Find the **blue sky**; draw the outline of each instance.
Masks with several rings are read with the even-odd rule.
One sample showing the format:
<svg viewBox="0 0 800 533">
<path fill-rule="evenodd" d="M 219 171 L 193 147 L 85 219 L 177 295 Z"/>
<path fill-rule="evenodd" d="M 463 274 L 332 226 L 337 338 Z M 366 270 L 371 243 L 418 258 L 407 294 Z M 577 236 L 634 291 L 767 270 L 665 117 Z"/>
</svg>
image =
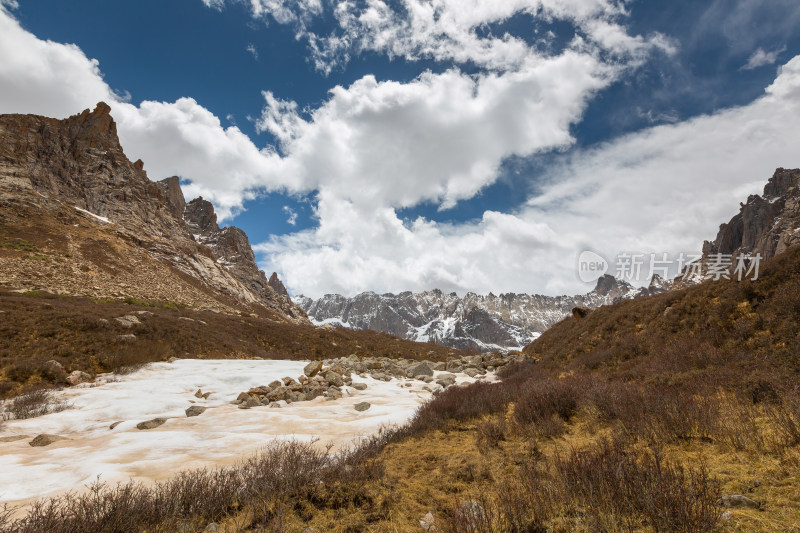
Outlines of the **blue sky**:
<svg viewBox="0 0 800 533">
<path fill-rule="evenodd" d="M 0 70 L 0 111 L 69 115 L 93 104 L 92 98 L 109 94 L 124 146 L 132 158 L 141 157 L 152 180 L 177 172 L 184 180 L 188 194 L 205 194 L 229 223 L 246 230 L 265 269 L 279 271 L 294 294 L 427 289 L 561 293 L 583 289 L 570 267 L 580 250 L 590 247 L 611 258 L 620 251 L 664 252 L 693 251 L 733 214 L 744 193 L 757 192 L 776 166 L 800 166 L 791 153 L 794 125 L 764 127 L 771 113 L 784 114 L 794 109 L 795 93 L 768 89 L 793 83 L 793 58 L 800 53 L 800 7 L 791 0 L 658 1 L 554 0 L 528 1 L 372 0 L 347 3 L 337 0 L 192 0 L 118 2 L 0 1 L 4 22 L 18 26 L 0 50 L 9 57 L 24 49 L 17 63 Z M 25 94 L 10 78 L 39 61 L 52 71 L 29 80 L 38 89 Z M 751 148 L 771 135 L 781 140 L 765 152 Z M 719 156 L 728 150 L 746 154 L 746 162 Z M 729 124 L 742 124 L 742 134 L 735 137 Z M 67 83 L 53 81 L 70 70 Z"/>
</svg>

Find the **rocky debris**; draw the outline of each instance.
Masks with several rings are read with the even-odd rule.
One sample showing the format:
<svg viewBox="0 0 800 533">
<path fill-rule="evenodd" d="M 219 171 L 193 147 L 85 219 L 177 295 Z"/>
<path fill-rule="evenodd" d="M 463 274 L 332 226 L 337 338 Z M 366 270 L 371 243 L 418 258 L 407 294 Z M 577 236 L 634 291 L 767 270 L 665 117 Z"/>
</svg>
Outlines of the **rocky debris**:
<svg viewBox="0 0 800 533">
<path fill-rule="evenodd" d="M 203 398 L 203 393 L 201 389 L 198 389 L 194 394 L 195 397 L 198 398 Z"/>
<path fill-rule="evenodd" d="M 131 314 L 119 317 L 116 317 L 115 320 L 124 327 L 129 328 L 141 325 L 140 319 L 136 315 Z"/>
<path fill-rule="evenodd" d="M 304 368 L 304 374 L 295 379 L 288 376 L 265 385 L 254 387 L 245 392 L 240 393 L 232 403 L 243 409 L 268 405 L 274 408 L 280 400 L 289 403 L 312 400 L 318 397 L 323 397 L 327 400 L 336 400 L 355 391 L 363 391 L 368 388 L 366 383 L 353 382 L 353 374 L 362 377 L 369 376 L 377 380 L 390 381 L 395 378 L 402 380 L 414 379 L 433 384 L 445 388 L 456 384 L 456 375 L 452 372 L 462 372 L 472 377 L 483 376 L 488 371 L 494 371 L 513 361 L 525 360 L 526 356 L 497 352 L 488 354 L 459 357 L 445 363 L 438 363 L 386 357 L 370 357 L 360 358 L 354 355 L 340 358 L 312 362 Z M 438 374 L 433 370 L 434 366 L 448 371 L 437 370 Z"/>
<path fill-rule="evenodd" d="M 119 425 L 125 421 L 118 421 L 113 423 L 109 426 L 110 431 L 116 428 Z"/>
<path fill-rule="evenodd" d="M 368 410 L 371 406 L 372 405 L 368 402 L 360 402 L 354 405 L 354 409 L 359 412 L 362 412 Z"/>
<path fill-rule="evenodd" d="M 187 417 L 193 417 L 198 416 L 207 410 L 207 407 L 197 405 L 193 405 L 186 409 L 185 413 Z"/>
<path fill-rule="evenodd" d="M 135 426 L 140 430 L 148 430 L 156 428 L 162 425 L 166 422 L 166 418 L 157 418 L 139 423 Z"/>
<path fill-rule="evenodd" d="M 43 447 L 62 440 L 68 440 L 67 438 L 58 435 L 50 434 L 40 434 L 30 441 L 29 445 L 33 447 Z"/>
<path fill-rule="evenodd" d="M 304 375 L 310 378 L 314 377 L 322 368 L 322 361 L 312 361 L 304 367 Z"/>
<path fill-rule="evenodd" d="M 729 508 L 742 508 L 759 509 L 761 508 L 761 504 L 743 495 L 735 494 L 733 495 L 726 495 L 721 497 L 720 504 L 721 506 Z"/>
<path fill-rule="evenodd" d="M 479 528 L 481 524 L 485 523 L 487 518 L 484 508 L 477 502 L 472 500 L 462 503 L 456 511 L 456 518 L 459 523 L 469 527 L 470 530 Z"/>
<path fill-rule="evenodd" d="M 137 339 L 136 335 L 132 334 L 126 334 L 122 335 L 118 335 L 117 337 L 117 341 L 121 343 L 125 343 L 128 344 L 133 343 L 137 341 Z"/>
<path fill-rule="evenodd" d="M 79 370 L 75 370 L 68 375 L 66 379 L 69 384 L 73 386 L 83 383 L 92 382 L 92 376 L 85 372 Z"/>
</svg>

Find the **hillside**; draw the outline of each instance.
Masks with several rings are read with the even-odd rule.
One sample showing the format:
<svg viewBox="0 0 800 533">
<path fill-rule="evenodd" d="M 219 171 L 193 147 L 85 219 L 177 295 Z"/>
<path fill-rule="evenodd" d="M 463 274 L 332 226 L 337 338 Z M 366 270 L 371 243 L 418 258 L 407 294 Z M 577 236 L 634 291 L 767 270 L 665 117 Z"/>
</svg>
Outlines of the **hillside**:
<svg viewBox="0 0 800 533">
<path fill-rule="evenodd" d="M 198 309 L 211 309 L 227 313 L 257 314 L 297 323 L 308 323 L 302 310 L 271 288 L 264 273 L 258 270 L 246 235 L 236 227 L 218 228 L 212 204 L 200 199 L 186 203 L 177 176 L 155 183 L 147 177 L 141 161 L 130 162 L 120 145 L 110 107 L 101 102 L 95 109 L 61 120 L 31 115 L 0 115 L 0 288 L 19 290 L 43 290 L 55 293 L 90 297 L 172 302 Z"/>
</svg>

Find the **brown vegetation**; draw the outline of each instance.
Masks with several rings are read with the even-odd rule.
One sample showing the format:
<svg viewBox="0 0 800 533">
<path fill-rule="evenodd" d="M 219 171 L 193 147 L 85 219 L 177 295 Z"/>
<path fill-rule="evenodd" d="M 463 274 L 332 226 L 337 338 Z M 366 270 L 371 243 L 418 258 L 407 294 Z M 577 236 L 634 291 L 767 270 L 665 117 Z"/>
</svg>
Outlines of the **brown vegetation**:
<svg viewBox="0 0 800 533">
<path fill-rule="evenodd" d="M 384 333 L 302 326 L 262 317 L 244 316 L 188 309 L 172 302 L 151 302 L 129 299 L 122 301 L 57 296 L 41 292 L 20 293 L 0 292 L 0 399 L 19 392 L 26 386 L 64 385 L 66 374 L 47 362 L 55 359 L 68 373 L 77 369 L 91 373 L 118 371 L 123 368 L 171 358 L 228 358 L 323 359 L 350 355 L 391 356 L 413 359 L 443 360 L 458 352 L 442 346 L 406 341 Z M 114 318 L 136 313 L 142 324 L 126 328 Z"/>
</svg>

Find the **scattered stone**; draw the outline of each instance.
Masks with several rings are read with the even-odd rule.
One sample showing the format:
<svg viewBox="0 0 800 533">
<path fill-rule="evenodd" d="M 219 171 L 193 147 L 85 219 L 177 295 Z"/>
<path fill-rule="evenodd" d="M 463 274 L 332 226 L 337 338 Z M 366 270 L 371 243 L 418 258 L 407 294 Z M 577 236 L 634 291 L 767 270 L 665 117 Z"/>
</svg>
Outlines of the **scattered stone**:
<svg viewBox="0 0 800 533">
<path fill-rule="evenodd" d="M 362 391 L 368 389 L 367 384 L 363 383 L 352 383 L 351 387 L 357 390 Z"/>
<path fill-rule="evenodd" d="M 473 500 L 469 500 L 461 504 L 456 512 L 456 516 L 459 522 L 464 525 L 469 527 L 470 530 L 479 528 L 481 524 L 485 523 L 486 519 L 485 511 L 479 503 Z"/>
<path fill-rule="evenodd" d="M 255 407 L 261 406 L 261 401 L 257 397 L 250 395 L 245 399 L 237 406 L 241 409 L 249 409 Z"/>
<path fill-rule="evenodd" d="M 133 343 L 137 341 L 138 340 L 135 334 L 126 334 L 124 335 L 118 335 L 117 337 L 117 341 L 121 343 Z"/>
<path fill-rule="evenodd" d="M 208 524 L 204 531 L 209 532 L 217 532 L 219 531 L 219 527 L 216 523 L 212 522 L 213 523 Z"/>
<path fill-rule="evenodd" d="M 70 373 L 67 377 L 67 381 L 70 385 L 74 386 L 83 383 L 92 381 L 92 376 L 88 373 L 81 371 L 77 370 Z"/>
<path fill-rule="evenodd" d="M 304 375 L 310 378 L 315 376 L 322 368 L 322 361 L 312 361 L 304 367 Z"/>
<path fill-rule="evenodd" d="M 102 326 L 109 326 L 110 324 L 110 323 L 107 319 L 103 318 L 99 318 L 98 320 L 97 318 L 97 323 Z"/>
<path fill-rule="evenodd" d="M 429 512 L 420 520 L 420 524 L 424 530 L 432 532 L 432 533 L 437 531 L 437 528 L 435 526 L 435 519 L 431 512 Z"/>
<path fill-rule="evenodd" d="M 195 397 L 197 398 L 201 398 L 203 397 L 203 393 L 201 389 L 198 389 L 194 394 Z"/>
<path fill-rule="evenodd" d="M 40 434 L 30 441 L 29 445 L 33 447 L 43 447 L 62 440 L 69 440 L 64 437 L 58 435 L 50 434 Z"/>
<path fill-rule="evenodd" d="M 62 372 L 64 371 L 63 365 L 59 362 L 55 360 L 48 360 L 45 364 L 44 366 L 49 370 L 53 371 Z"/>
<path fill-rule="evenodd" d="M 129 328 L 136 326 L 141 325 L 141 322 L 137 316 L 130 314 L 120 317 L 116 317 L 115 320 L 124 327 Z"/>
<path fill-rule="evenodd" d="M 119 425 L 125 421 L 118 421 L 113 423 L 109 426 L 110 431 L 116 428 Z"/>
<path fill-rule="evenodd" d="M 573 317 L 579 320 L 584 318 L 589 315 L 593 310 L 585 307 L 574 307 L 572 310 Z"/>
<path fill-rule="evenodd" d="M 368 410 L 371 406 L 372 405 L 368 402 L 361 402 L 354 405 L 354 409 L 359 412 L 362 412 Z"/>
<path fill-rule="evenodd" d="M 407 375 L 410 377 L 433 376 L 433 370 L 424 362 L 422 362 L 411 366 L 407 371 Z"/>
<path fill-rule="evenodd" d="M 271 403 L 269 407 L 272 408 L 281 408 L 282 406 L 278 403 Z"/>
<path fill-rule="evenodd" d="M 185 412 L 187 417 L 191 417 L 198 416 L 204 412 L 204 411 L 208 408 L 204 406 L 194 405 L 187 408 Z"/>
<path fill-rule="evenodd" d="M 736 495 L 726 495 L 721 498 L 720 505 L 729 508 L 743 508 L 760 509 L 761 505 L 757 502 L 743 495 L 734 494 Z"/>
<path fill-rule="evenodd" d="M 463 373 L 472 378 L 473 378 L 480 374 L 480 371 L 476 368 L 468 368 L 464 369 Z"/>
<path fill-rule="evenodd" d="M 212 393 L 213 392 L 207 392 L 202 395 L 203 400 L 204 399 L 208 399 Z"/>
<path fill-rule="evenodd" d="M 21 440 L 28 438 L 30 438 L 29 435 L 16 435 L 12 436 L 0 437 L 0 443 L 4 443 L 13 442 Z"/>
<path fill-rule="evenodd" d="M 721 512 L 720 519 L 723 521 L 729 521 L 733 518 L 733 514 L 728 510 L 727 510 L 722 513 Z"/>
<path fill-rule="evenodd" d="M 341 375 L 338 373 L 330 370 L 324 374 L 325 380 L 332 385 L 339 387 L 343 386 L 344 382 Z"/>
<path fill-rule="evenodd" d="M 166 418 L 156 418 L 151 420 L 138 423 L 136 426 L 138 430 L 148 430 L 156 428 L 162 425 L 166 422 Z"/>
</svg>

